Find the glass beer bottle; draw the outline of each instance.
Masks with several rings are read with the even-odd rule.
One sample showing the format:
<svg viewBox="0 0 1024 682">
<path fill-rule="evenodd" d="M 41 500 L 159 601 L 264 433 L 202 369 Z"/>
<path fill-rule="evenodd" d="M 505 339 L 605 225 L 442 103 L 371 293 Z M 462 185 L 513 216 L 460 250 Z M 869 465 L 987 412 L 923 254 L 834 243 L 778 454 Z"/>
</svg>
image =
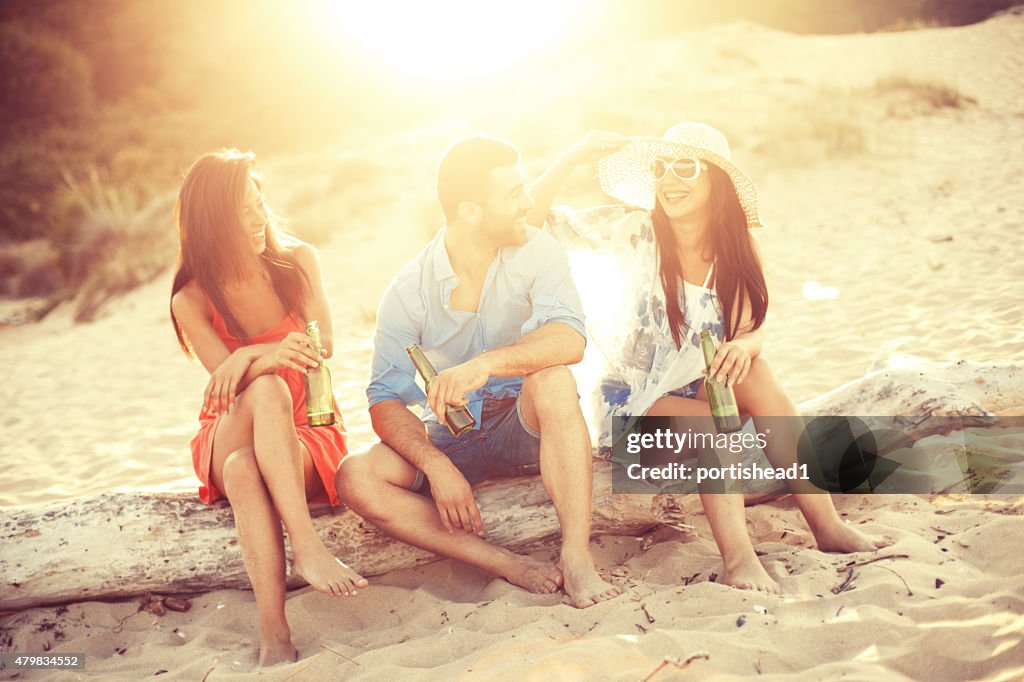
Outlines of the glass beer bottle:
<svg viewBox="0 0 1024 682">
<path fill-rule="evenodd" d="M 457 406 L 448 404 L 445 411 L 445 424 L 454 436 L 460 436 L 472 429 L 476 424 L 476 420 L 466 406 Z M 417 345 L 413 344 L 406 349 L 414 365 L 425 382 L 425 390 L 429 393 L 431 385 L 438 374 L 423 352 Z"/>
<path fill-rule="evenodd" d="M 742 424 L 734 393 L 731 387 L 727 386 L 725 380 L 720 380 L 708 374 L 704 380 L 704 384 L 715 427 L 718 433 L 727 433 L 741 430 Z M 701 347 L 706 367 L 709 372 L 717 351 L 715 340 L 710 330 L 701 331 Z"/>
<path fill-rule="evenodd" d="M 329 370 L 325 365 L 322 356 L 317 367 L 308 369 L 305 376 L 305 391 L 307 422 L 309 426 L 313 427 L 331 425 L 335 423 L 334 406 L 331 378 Z M 306 323 L 305 334 L 320 343 L 320 333 L 317 321 L 311 320 Z"/>
</svg>

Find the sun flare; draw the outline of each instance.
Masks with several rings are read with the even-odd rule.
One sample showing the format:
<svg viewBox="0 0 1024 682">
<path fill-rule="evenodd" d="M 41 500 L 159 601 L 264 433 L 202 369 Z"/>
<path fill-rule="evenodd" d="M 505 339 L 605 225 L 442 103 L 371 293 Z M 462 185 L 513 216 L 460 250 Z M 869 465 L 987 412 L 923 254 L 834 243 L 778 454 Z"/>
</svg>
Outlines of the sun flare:
<svg viewBox="0 0 1024 682">
<path fill-rule="evenodd" d="M 459 81 L 502 72 L 527 59 L 538 56 L 566 34 L 571 24 L 583 14 L 586 4 L 581 0 L 554 2 L 539 0 L 522 0 L 512 3 L 471 0 L 438 0 L 434 2 L 333 2 L 323 0 L 317 12 L 322 18 L 320 25 L 350 45 L 357 47 L 368 68 L 381 71 L 385 75 L 430 84 Z"/>
</svg>

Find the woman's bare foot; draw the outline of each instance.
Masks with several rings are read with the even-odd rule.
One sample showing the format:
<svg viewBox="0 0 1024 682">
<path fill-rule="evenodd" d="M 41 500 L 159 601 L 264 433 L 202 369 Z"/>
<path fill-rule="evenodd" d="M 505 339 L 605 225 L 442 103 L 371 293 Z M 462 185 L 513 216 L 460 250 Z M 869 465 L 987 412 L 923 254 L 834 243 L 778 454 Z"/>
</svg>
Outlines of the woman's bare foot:
<svg viewBox="0 0 1024 682">
<path fill-rule="evenodd" d="M 724 564 L 724 574 L 720 582 L 739 589 L 752 590 L 773 594 L 782 594 L 781 586 L 770 576 L 761 564 L 756 555 L 752 554 L 738 561 Z"/>
<path fill-rule="evenodd" d="M 528 556 L 518 555 L 509 551 L 507 565 L 498 573 L 509 582 L 529 592 L 541 594 L 550 594 L 558 591 L 562 587 L 563 577 L 562 572 L 554 565 L 546 562 L 540 561 Z"/>
<path fill-rule="evenodd" d="M 289 634 L 260 636 L 258 665 L 263 666 L 269 666 L 284 662 L 295 662 L 297 658 L 297 651 L 292 643 Z"/>
<path fill-rule="evenodd" d="M 308 554 L 301 554 L 296 549 L 293 567 L 294 572 L 301 577 L 315 589 L 321 592 L 335 596 L 350 595 L 357 595 L 357 588 L 364 588 L 368 586 L 368 582 L 329 552 L 325 546 L 321 545 L 317 548 L 313 548 Z"/>
<path fill-rule="evenodd" d="M 836 521 L 813 533 L 819 550 L 823 552 L 841 553 L 870 552 L 892 545 L 892 538 L 870 535 L 840 521 Z"/>
<path fill-rule="evenodd" d="M 578 608 L 587 608 L 597 603 L 615 598 L 622 594 L 622 589 L 603 580 L 598 573 L 589 552 L 576 555 L 569 555 L 563 552 L 558 565 L 564 577 L 564 589 L 574 606 Z"/>
</svg>

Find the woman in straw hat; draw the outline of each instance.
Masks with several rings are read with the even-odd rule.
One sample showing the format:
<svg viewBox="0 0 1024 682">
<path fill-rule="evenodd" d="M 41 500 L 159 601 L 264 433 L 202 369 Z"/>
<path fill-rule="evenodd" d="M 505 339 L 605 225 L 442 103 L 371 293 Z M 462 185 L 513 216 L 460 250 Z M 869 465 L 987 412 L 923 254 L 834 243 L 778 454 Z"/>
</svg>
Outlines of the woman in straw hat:
<svg viewBox="0 0 1024 682">
<path fill-rule="evenodd" d="M 761 227 L 754 184 L 732 161 L 729 145 L 721 132 L 703 123 L 687 122 L 672 127 L 663 138 L 627 138 L 611 133 L 593 132 L 566 152 L 529 190 L 537 206 L 529 217 L 532 224 L 542 224 L 567 244 L 608 249 L 616 255 L 622 267 L 627 309 L 614 324 L 622 332 L 605 349 L 607 371 L 596 397 L 600 452 L 610 455 L 612 416 L 708 416 L 710 411 L 703 385 L 705 365 L 700 348 L 700 331 L 711 330 L 720 345 L 709 372 L 732 387 L 741 411 L 751 415 L 796 416 L 797 409 L 760 353 L 768 299 L 760 251 L 749 230 Z M 746 530 L 742 495 L 701 493 L 701 499 L 724 562 L 724 584 L 776 593 L 781 589 L 760 564 Z M 873 551 L 889 543 L 843 524 L 828 494 L 796 494 L 795 498 L 810 526 L 820 550 L 834 552 Z M 606 193 L 626 203 L 575 212 L 561 208 L 548 212 L 561 185 L 576 166 L 597 160 L 601 185 Z"/>
</svg>

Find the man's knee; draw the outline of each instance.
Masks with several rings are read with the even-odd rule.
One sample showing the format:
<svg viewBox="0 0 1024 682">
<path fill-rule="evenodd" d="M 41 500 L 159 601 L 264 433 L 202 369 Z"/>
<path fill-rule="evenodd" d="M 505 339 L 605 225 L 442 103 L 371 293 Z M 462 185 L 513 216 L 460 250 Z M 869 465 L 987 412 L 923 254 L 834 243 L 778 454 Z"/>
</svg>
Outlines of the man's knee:
<svg viewBox="0 0 1024 682">
<path fill-rule="evenodd" d="M 384 482 L 374 462 L 374 446 L 368 450 L 345 457 L 342 461 L 335 478 L 336 491 L 340 499 L 349 507 L 363 516 L 374 516 L 381 513 L 379 487 Z"/>
<path fill-rule="evenodd" d="M 565 365 L 557 365 L 540 370 L 526 376 L 523 383 L 523 390 L 534 404 L 539 406 L 547 404 L 562 405 L 578 405 L 577 385 L 571 371 Z"/>
</svg>

